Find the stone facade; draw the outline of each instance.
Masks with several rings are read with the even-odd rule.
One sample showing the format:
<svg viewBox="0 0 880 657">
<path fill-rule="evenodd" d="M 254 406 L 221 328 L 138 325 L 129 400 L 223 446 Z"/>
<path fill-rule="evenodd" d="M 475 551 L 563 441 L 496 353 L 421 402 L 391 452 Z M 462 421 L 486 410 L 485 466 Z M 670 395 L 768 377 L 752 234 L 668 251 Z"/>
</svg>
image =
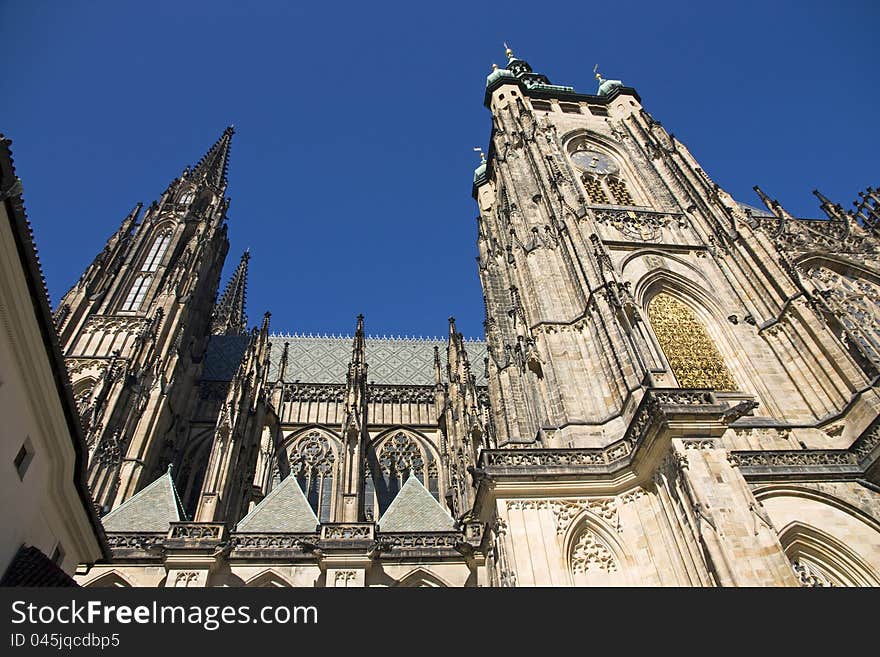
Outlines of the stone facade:
<svg viewBox="0 0 880 657">
<path fill-rule="evenodd" d="M 819 196 L 826 220 L 797 219 L 759 190 L 767 211 L 740 204 L 710 179 L 686 148 L 645 111 L 636 90 L 602 78 L 596 95 L 555 84 L 508 51 L 508 64 L 487 77 L 485 103 L 493 117 L 488 155 L 474 174 L 479 272 L 486 306 L 485 341 L 465 341 L 451 318 L 446 341 L 368 339 L 360 317 L 353 339 L 270 335 L 268 312 L 260 328 L 247 332 L 244 312 L 248 254 L 217 302 L 219 274 L 227 249 L 224 194 L 230 129 L 194 169 L 187 169 L 138 222 L 134 211 L 58 308 L 57 319 L 91 445 L 90 484 L 105 512 L 113 558 L 78 577 L 84 585 L 193 586 L 617 586 L 872 586 L 880 583 L 880 498 L 878 494 L 880 326 L 877 193 L 869 189 L 853 213 Z M 128 531 L 125 522 L 159 477 L 167 477 L 166 518 L 154 532 Z"/>
</svg>

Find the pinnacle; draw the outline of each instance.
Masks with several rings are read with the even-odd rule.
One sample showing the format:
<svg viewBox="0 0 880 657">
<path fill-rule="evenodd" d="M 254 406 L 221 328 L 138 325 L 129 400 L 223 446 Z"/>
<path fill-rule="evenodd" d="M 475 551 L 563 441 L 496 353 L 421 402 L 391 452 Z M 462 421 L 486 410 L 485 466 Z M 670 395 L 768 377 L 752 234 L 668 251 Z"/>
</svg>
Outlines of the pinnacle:
<svg viewBox="0 0 880 657">
<path fill-rule="evenodd" d="M 241 335 L 245 333 L 247 326 L 247 319 L 245 311 L 248 265 L 250 257 L 249 250 L 244 250 L 238 266 L 215 307 L 212 329 L 212 334 Z"/>
</svg>

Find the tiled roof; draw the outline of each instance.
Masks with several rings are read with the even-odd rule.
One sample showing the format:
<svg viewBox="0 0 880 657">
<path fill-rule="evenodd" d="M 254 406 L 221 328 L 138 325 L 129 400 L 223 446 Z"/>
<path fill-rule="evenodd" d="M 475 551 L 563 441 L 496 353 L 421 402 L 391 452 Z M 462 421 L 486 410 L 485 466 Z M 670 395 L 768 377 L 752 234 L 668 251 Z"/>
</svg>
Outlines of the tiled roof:
<svg viewBox="0 0 880 657">
<path fill-rule="evenodd" d="M 168 532 L 170 523 L 182 520 L 178 500 L 170 470 L 103 517 L 102 521 L 107 532 Z"/>
<path fill-rule="evenodd" d="M 5 587 L 19 586 L 32 587 L 76 587 L 80 586 L 72 578 L 41 551 L 34 546 L 22 546 L 8 566 L 0 582 L 0 586 Z"/>
<path fill-rule="evenodd" d="M 411 475 L 379 520 L 380 531 L 384 533 L 401 532 L 440 531 L 454 531 L 454 521 L 450 515 L 421 483 L 416 476 Z"/>
<path fill-rule="evenodd" d="M 270 356 L 271 364 L 269 378 L 273 382 L 277 377 L 285 342 L 289 343 L 288 362 L 284 378 L 285 382 L 319 383 L 345 383 L 353 343 L 351 337 L 271 336 L 270 340 L 272 347 Z M 447 341 L 442 339 L 369 338 L 365 339 L 369 382 L 383 385 L 434 385 L 433 349 L 439 347 L 445 374 Z M 203 380 L 231 380 L 247 345 L 248 336 L 212 336 L 209 343 L 203 376 Z M 474 340 L 464 343 L 478 385 L 485 385 L 483 361 L 486 355 L 486 342 Z"/>
<path fill-rule="evenodd" d="M 273 490 L 247 515 L 237 524 L 236 532 L 281 532 L 300 533 L 315 532 L 318 524 L 318 519 L 305 497 L 295 476 L 289 476 Z"/>
</svg>

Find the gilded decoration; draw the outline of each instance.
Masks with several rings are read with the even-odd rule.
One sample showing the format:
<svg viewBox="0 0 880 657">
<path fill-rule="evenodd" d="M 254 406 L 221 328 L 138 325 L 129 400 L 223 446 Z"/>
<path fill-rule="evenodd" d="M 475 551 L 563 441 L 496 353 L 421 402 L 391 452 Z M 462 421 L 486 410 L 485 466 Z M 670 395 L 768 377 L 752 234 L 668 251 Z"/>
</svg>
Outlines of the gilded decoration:
<svg viewBox="0 0 880 657">
<path fill-rule="evenodd" d="M 704 327 L 700 324 L 688 306 L 668 294 L 661 293 L 654 297 L 648 305 L 648 315 L 656 336 L 680 387 L 687 388 L 710 388 L 718 390 L 736 390 L 737 386 L 729 372 L 721 356 Z"/>
</svg>

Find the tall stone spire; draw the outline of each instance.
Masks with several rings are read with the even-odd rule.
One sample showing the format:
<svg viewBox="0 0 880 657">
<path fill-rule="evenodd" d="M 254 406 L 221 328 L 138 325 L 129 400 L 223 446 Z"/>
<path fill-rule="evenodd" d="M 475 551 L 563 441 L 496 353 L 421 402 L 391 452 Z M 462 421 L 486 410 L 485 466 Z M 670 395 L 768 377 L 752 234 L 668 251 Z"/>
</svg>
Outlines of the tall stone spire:
<svg viewBox="0 0 880 657">
<path fill-rule="evenodd" d="M 215 307 L 212 323 L 212 333 L 216 335 L 243 335 L 247 329 L 247 317 L 245 311 L 248 265 L 250 256 L 249 249 L 246 249 L 235 272 L 226 287 Z"/>
<path fill-rule="evenodd" d="M 341 453 L 340 481 L 337 490 L 335 510 L 335 521 L 340 522 L 356 522 L 364 519 L 364 470 L 366 445 L 369 439 L 367 428 L 367 369 L 363 315 L 358 315 L 356 332 L 353 340 L 351 360 L 348 367 L 344 404 L 342 428 L 343 443 Z"/>
<path fill-rule="evenodd" d="M 227 183 L 227 174 L 231 139 L 234 132 L 233 126 L 229 126 L 188 175 L 192 180 L 205 182 L 215 190 L 222 194 L 225 190 Z"/>
</svg>

